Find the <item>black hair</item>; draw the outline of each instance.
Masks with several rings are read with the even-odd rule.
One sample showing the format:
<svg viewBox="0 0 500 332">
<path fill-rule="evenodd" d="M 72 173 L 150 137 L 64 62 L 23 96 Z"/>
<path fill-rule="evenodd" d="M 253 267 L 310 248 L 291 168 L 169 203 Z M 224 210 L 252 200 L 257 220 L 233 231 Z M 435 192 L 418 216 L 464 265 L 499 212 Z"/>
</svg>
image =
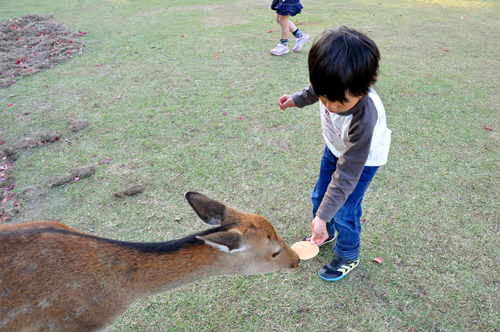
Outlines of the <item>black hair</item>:
<svg viewBox="0 0 500 332">
<path fill-rule="evenodd" d="M 333 102 L 337 101 L 343 103 L 347 101 L 345 95 L 348 92 L 355 97 L 361 97 L 368 94 L 370 86 L 376 82 L 376 78 L 378 74 L 380 55 L 378 48 L 374 42 L 365 35 L 357 31 L 344 26 L 337 29 L 325 31 L 315 42 L 309 51 L 308 61 L 310 81 L 313 89 L 317 96 L 323 96 Z"/>
</svg>

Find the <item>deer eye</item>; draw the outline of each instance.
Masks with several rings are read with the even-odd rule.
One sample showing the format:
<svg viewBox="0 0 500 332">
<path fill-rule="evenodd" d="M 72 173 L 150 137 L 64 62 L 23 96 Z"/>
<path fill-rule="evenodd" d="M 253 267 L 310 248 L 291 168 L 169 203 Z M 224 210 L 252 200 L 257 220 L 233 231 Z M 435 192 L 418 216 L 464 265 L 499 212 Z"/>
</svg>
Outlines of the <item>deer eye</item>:
<svg viewBox="0 0 500 332">
<path fill-rule="evenodd" d="M 280 250 L 272 254 L 272 258 L 274 258 L 278 256 L 280 254 L 281 250 L 280 248 Z"/>
</svg>

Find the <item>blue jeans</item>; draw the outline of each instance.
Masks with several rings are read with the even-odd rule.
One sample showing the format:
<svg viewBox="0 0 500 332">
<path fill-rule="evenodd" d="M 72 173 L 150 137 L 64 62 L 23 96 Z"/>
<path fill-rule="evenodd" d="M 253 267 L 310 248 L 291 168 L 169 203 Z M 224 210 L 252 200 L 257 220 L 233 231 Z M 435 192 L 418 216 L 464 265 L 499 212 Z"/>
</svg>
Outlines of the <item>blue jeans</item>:
<svg viewBox="0 0 500 332">
<path fill-rule="evenodd" d="M 360 218 L 362 214 L 361 205 L 365 192 L 379 167 L 365 166 L 358 182 L 354 190 L 348 197 L 346 201 L 334 216 L 332 220 L 327 222 L 327 229 L 330 236 L 334 235 L 336 230 L 338 233 L 334 251 L 335 255 L 342 260 L 353 260 L 359 258 L 360 250 L 360 243 L 361 225 Z M 335 172 L 338 159 L 331 152 L 326 145 L 322 161 L 318 180 L 312 194 L 313 212 L 313 216 L 315 216 L 330 183 L 334 172 Z"/>
</svg>

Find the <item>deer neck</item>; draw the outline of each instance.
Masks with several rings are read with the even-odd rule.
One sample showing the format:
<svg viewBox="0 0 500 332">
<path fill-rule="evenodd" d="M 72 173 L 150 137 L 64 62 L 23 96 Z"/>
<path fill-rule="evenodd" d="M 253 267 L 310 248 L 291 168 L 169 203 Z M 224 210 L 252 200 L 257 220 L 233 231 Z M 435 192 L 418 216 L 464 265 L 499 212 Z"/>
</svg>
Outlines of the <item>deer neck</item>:
<svg viewBox="0 0 500 332">
<path fill-rule="evenodd" d="M 231 263 L 225 259 L 226 254 L 210 246 L 201 243 L 194 245 L 184 245 L 172 252 L 161 252 L 161 250 L 149 252 L 139 252 L 136 258 L 135 263 L 130 265 L 125 272 L 127 276 L 127 287 L 134 290 L 135 297 L 140 298 L 160 293 L 209 277 L 218 275 L 231 274 L 235 272 L 230 270 Z"/>
</svg>

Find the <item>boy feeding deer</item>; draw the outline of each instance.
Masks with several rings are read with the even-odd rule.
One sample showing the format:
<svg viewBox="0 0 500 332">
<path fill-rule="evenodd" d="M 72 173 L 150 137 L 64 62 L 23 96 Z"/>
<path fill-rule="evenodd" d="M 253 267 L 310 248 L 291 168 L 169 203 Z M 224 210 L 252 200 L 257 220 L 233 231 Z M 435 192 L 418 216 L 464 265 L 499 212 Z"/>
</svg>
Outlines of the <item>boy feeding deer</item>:
<svg viewBox="0 0 500 332">
<path fill-rule="evenodd" d="M 279 105 L 282 110 L 292 107 L 304 107 L 320 101 L 320 114 L 323 134 L 326 144 L 316 185 L 312 193 L 313 215 L 311 235 L 305 237 L 304 241 L 309 241 L 319 246 L 336 240 L 333 259 L 319 270 L 318 274 L 323 279 L 329 281 L 340 280 L 359 264 L 361 224 L 360 219 L 362 212 L 361 205 L 365 192 L 379 167 L 387 162 L 391 139 L 391 132 L 386 125 L 386 115 L 382 102 L 377 94 L 371 87 L 377 80 L 380 54 L 376 44 L 364 34 L 345 27 L 341 27 L 335 30 L 326 31 L 312 46 L 308 58 L 310 86 L 303 90 L 292 95 L 283 95 L 279 100 Z"/>
</svg>

